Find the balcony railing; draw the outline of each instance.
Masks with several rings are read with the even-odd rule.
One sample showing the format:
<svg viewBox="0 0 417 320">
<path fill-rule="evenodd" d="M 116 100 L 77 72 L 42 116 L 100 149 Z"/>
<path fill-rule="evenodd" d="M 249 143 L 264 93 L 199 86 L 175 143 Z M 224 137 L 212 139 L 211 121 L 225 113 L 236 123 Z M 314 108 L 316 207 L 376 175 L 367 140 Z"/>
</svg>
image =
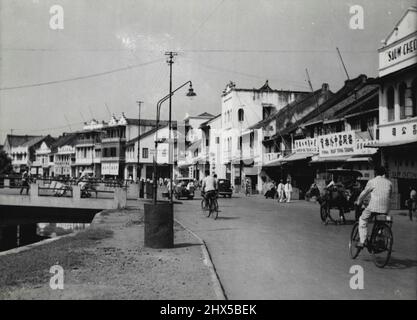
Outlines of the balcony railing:
<svg viewBox="0 0 417 320">
<path fill-rule="evenodd" d="M 118 142 L 124 141 L 127 139 L 120 137 L 104 137 L 101 139 L 101 143 Z"/>
<path fill-rule="evenodd" d="M 91 165 L 93 163 L 93 159 L 91 158 L 77 158 L 75 162 L 76 165 Z"/>
<path fill-rule="evenodd" d="M 93 146 L 96 142 L 97 144 L 98 140 L 93 138 L 88 138 L 90 139 L 78 139 L 76 145 L 79 146 Z"/>
</svg>

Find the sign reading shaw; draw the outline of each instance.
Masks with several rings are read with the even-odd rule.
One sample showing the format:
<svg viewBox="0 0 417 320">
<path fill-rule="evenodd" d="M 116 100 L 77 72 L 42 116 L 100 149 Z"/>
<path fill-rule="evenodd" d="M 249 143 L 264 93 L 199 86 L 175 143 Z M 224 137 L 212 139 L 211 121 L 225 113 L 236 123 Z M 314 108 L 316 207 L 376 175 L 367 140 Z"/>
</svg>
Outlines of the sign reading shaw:
<svg viewBox="0 0 417 320">
<path fill-rule="evenodd" d="M 417 62 L 417 35 L 413 35 L 415 36 L 410 36 L 400 41 L 394 43 L 383 48 L 379 49 L 379 76 L 383 76 L 406 67 L 413 64 Z"/>
</svg>

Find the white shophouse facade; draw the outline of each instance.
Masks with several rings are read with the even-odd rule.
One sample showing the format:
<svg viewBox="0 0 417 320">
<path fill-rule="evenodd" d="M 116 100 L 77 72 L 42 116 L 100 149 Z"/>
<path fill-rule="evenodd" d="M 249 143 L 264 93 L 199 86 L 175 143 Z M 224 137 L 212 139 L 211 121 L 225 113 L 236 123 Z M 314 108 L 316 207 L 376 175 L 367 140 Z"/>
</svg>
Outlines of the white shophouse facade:
<svg viewBox="0 0 417 320">
<path fill-rule="evenodd" d="M 209 154 L 208 149 L 210 145 L 209 136 L 202 130 L 201 125 L 214 118 L 214 116 L 208 113 L 203 113 L 197 116 L 189 116 L 188 113 L 180 126 L 179 125 L 178 134 L 178 173 L 181 176 L 189 177 L 200 180 L 205 176 L 205 171 L 209 169 Z"/>
<path fill-rule="evenodd" d="M 379 112 L 379 132 L 382 164 L 388 168 L 389 176 L 393 183 L 394 193 L 392 200 L 392 208 L 404 207 L 404 202 L 409 197 L 409 186 L 417 187 L 417 63 L 417 7 L 410 7 L 404 14 L 384 41 L 383 47 L 379 49 L 379 66 L 380 86 L 379 99 L 380 103 Z"/>
<path fill-rule="evenodd" d="M 36 159 L 33 163 L 31 169 L 31 174 L 37 174 L 43 176 L 48 176 L 53 175 L 54 158 L 52 154 L 51 156 L 51 152 L 50 145 L 49 147 L 45 141 L 42 143 L 39 148 L 35 150 L 35 153 Z"/>
<path fill-rule="evenodd" d="M 264 147 L 262 143 L 264 137 L 262 129 L 247 130 L 252 126 L 269 117 L 273 112 L 277 111 L 302 96 L 307 94 L 307 92 L 292 91 L 284 90 L 274 90 L 269 87 L 268 81 L 260 89 L 246 89 L 236 88 L 235 84 L 231 82 L 226 87 L 222 95 L 222 106 L 221 110 L 222 126 L 222 133 L 221 137 L 222 149 L 222 161 L 224 168 L 224 178 L 230 179 L 236 191 L 240 188 L 242 180 L 248 178 L 251 182 L 252 186 L 252 190 L 262 191 L 262 183 L 261 176 Z"/>
<path fill-rule="evenodd" d="M 169 135 L 169 126 L 165 126 L 158 129 L 153 129 L 145 133 L 140 136 L 140 142 L 137 138 L 127 142 L 126 147 L 126 166 L 124 172 L 125 179 L 134 178 L 136 174 L 138 159 L 138 146 L 140 145 L 139 163 L 141 168 L 140 177 L 152 180 L 154 153 L 155 155 L 155 141 L 159 141 L 157 147 L 156 161 L 159 171 L 163 171 L 162 175 L 167 178 L 169 177 L 169 166 L 168 168 L 169 160 L 169 145 L 168 141 Z"/>
</svg>

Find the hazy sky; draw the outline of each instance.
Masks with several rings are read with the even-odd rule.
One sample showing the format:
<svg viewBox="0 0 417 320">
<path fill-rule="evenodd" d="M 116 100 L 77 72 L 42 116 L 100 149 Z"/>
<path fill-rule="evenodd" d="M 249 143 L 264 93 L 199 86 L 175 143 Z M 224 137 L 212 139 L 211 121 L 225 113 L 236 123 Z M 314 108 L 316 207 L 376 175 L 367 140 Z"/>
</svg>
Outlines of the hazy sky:
<svg viewBox="0 0 417 320">
<path fill-rule="evenodd" d="M 377 49 L 406 9 L 415 4 L 414 0 L 153 0 L 0 0 L 0 145 L 12 128 L 15 134 L 51 134 L 56 136 L 65 131 L 79 129 L 83 121 L 92 119 L 109 120 L 109 110 L 119 116 L 123 110 L 128 117 L 137 117 L 137 100 L 144 101 L 142 117 L 155 118 L 155 103 L 169 92 L 169 69 L 163 52 L 170 50 L 178 52 L 173 68 L 173 88 L 191 79 L 197 95 L 192 101 L 184 97 L 186 90 L 180 91 L 173 97 L 173 112 L 176 119 L 183 119 L 186 112 L 193 115 L 206 111 L 217 115 L 221 110 L 220 94 L 230 79 L 240 88 L 260 88 L 268 78 L 271 88 L 278 89 L 309 90 L 304 69 L 308 68 L 313 86 L 316 90 L 324 82 L 328 82 L 332 91 L 338 90 L 346 78 L 335 48 L 339 46 L 351 78 L 361 73 L 377 77 L 378 56 Z M 349 29 L 349 8 L 356 3 L 364 8 L 364 30 Z M 64 30 L 52 30 L 48 24 L 51 17 L 49 10 L 52 5 L 61 5 L 64 10 Z M 162 111 L 166 118 L 167 104 Z"/>
</svg>

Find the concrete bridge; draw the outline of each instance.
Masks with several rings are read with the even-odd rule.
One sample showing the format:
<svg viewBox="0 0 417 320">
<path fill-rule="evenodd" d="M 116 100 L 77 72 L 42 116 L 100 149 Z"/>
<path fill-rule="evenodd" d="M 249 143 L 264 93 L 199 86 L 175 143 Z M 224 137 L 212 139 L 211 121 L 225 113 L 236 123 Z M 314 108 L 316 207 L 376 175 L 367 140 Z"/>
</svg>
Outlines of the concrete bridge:
<svg viewBox="0 0 417 320">
<path fill-rule="evenodd" d="M 93 191 L 91 198 L 81 198 L 81 191 L 79 186 L 72 186 L 71 196 L 59 197 L 45 194 L 41 196 L 40 192 L 43 188 L 39 186 L 40 185 L 35 183 L 30 185 L 29 195 L 25 195 L 6 193 L 0 191 L 0 206 L 11 206 L 22 207 L 26 206 L 33 207 L 63 208 L 74 209 L 91 209 L 95 210 L 114 209 L 118 209 L 125 208 L 127 203 L 127 192 L 126 188 L 115 188 L 110 197 L 102 198 L 104 197 L 96 198 Z"/>
</svg>

